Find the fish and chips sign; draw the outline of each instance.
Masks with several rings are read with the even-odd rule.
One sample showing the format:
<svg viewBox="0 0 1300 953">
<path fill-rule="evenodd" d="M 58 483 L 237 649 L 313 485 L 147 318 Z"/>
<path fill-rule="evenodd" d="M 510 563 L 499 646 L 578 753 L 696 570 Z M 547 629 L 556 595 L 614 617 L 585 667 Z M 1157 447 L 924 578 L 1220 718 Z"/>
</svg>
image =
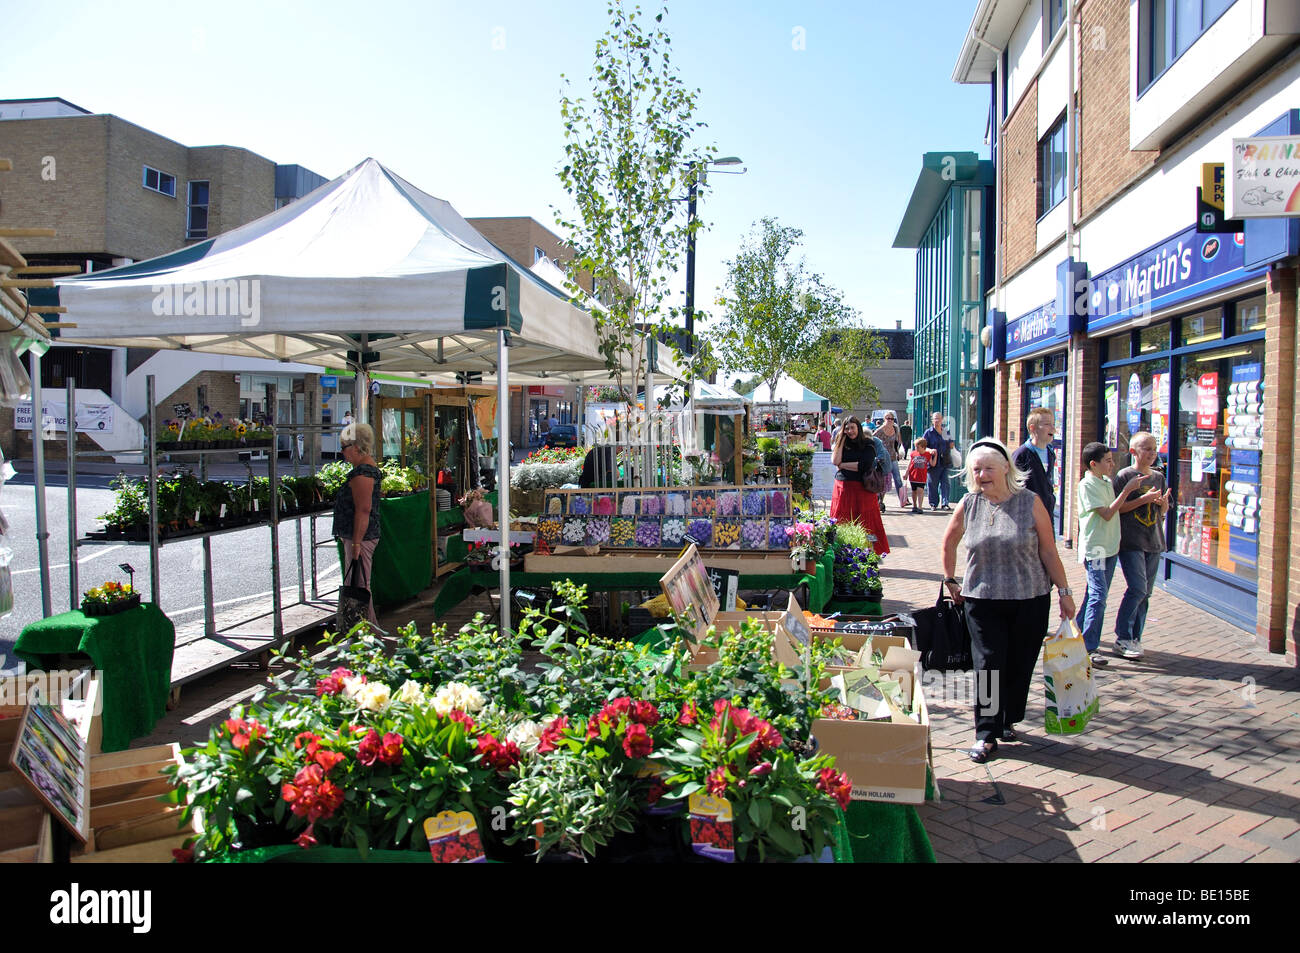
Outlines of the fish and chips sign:
<svg viewBox="0 0 1300 953">
<path fill-rule="evenodd" d="M 1230 217 L 1236 219 L 1287 217 L 1300 217 L 1300 136 L 1262 136 L 1233 139 Z"/>
</svg>

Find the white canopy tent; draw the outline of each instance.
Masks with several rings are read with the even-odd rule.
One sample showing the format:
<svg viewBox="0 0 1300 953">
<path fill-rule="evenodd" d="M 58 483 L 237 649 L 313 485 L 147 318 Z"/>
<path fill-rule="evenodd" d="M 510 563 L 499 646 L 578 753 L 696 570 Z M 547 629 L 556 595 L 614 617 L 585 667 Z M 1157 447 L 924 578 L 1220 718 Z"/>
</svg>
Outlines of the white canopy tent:
<svg viewBox="0 0 1300 953">
<path fill-rule="evenodd" d="M 757 404 L 786 402 L 790 413 L 819 413 L 831 410 L 829 400 L 809 389 L 792 377 L 782 375 L 778 380 L 774 391 L 765 382 L 744 397 Z"/>
<path fill-rule="evenodd" d="M 509 434 L 509 381 L 609 379 L 591 314 L 571 304 L 566 295 L 513 261 L 472 228 L 447 202 L 426 194 L 369 158 L 350 171 L 287 206 L 218 237 L 154 259 L 57 282 L 60 304 L 65 306 L 78 343 L 188 349 L 354 369 L 359 373 L 359 412 L 365 414 L 365 375 L 373 370 L 447 375 L 477 372 L 498 382 L 498 434 Z M 509 513 L 508 457 L 498 453 L 499 513 Z M 502 627 L 509 626 L 509 567 L 501 561 Z M 656 356 L 652 347 L 649 368 L 625 368 L 625 373 L 653 378 Z M 502 518 L 502 552 L 509 522 Z"/>
</svg>

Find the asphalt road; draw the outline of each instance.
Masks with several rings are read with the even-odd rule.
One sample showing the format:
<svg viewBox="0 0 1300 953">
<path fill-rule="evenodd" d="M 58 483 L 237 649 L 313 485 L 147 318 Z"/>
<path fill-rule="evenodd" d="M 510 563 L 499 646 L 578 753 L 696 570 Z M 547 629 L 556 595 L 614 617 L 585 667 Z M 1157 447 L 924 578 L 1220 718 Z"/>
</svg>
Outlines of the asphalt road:
<svg viewBox="0 0 1300 953">
<path fill-rule="evenodd" d="M 201 541 L 194 539 L 165 544 L 160 551 L 160 600 L 155 600 L 150 590 L 148 545 L 98 542 L 79 545 L 77 555 L 80 592 L 109 580 L 127 582 L 127 574 L 118 568 L 123 561 L 135 567 L 135 586 L 145 600 L 158 601 L 177 627 L 203 618 L 203 582 Z M 35 493 L 31 475 L 22 474 L 0 487 L 0 508 L 11 525 L 1 544 L 14 550 L 10 565 L 14 590 L 14 611 L 0 620 L 0 671 L 22 667 L 11 651 L 24 625 L 43 617 L 35 520 Z M 263 526 L 212 537 L 213 597 L 219 613 L 258 599 L 268 599 L 272 591 L 270 530 Z M 56 613 L 69 609 L 68 532 L 66 482 L 62 474 L 51 474 L 47 480 L 46 498 L 52 610 Z M 303 541 L 303 561 L 307 592 L 310 597 L 310 522 L 306 519 L 280 524 L 281 589 L 287 601 L 296 600 L 298 581 L 294 527 L 298 525 Z M 112 508 L 115 492 L 108 488 L 110 476 L 81 474 L 78 479 L 76 510 L 79 536 L 103 526 L 96 517 Z M 329 549 L 318 550 L 322 591 L 338 586 L 338 563 Z M 317 521 L 318 539 L 329 535 L 329 513 Z"/>
</svg>

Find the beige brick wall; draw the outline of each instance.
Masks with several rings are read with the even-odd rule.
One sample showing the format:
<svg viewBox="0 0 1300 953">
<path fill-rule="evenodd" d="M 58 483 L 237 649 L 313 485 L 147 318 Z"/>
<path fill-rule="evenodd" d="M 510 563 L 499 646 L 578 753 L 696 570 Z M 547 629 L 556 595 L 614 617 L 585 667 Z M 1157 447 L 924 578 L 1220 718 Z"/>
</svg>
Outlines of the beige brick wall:
<svg viewBox="0 0 1300 953">
<path fill-rule="evenodd" d="M 993 435 L 1005 444 L 1009 443 L 1008 411 L 1009 403 L 1010 366 L 1004 361 L 996 367 L 993 372 L 994 388 L 993 411 Z"/>
<path fill-rule="evenodd" d="M 184 245 L 185 223 L 185 204 L 184 187 L 189 152 L 184 146 L 116 117 L 109 117 L 107 180 L 108 210 L 105 251 L 138 260 L 154 257 L 174 250 Z M 145 189 L 142 184 L 143 170 L 146 165 L 176 177 L 176 198 Z"/>
<path fill-rule="evenodd" d="M 107 202 L 105 168 L 107 161 L 110 116 L 96 116 L 0 121 L 0 155 L 13 161 L 13 170 L 0 179 L 0 226 L 56 228 L 56 238 L 12 239 L 13 244 L 25 255 L 53 252 L 90 253 L 106 249 Z"/>
<path fill-rule="evenodd" d="M 212 413 L 220 412 L 227 417 L 238 416 L 240 384 L 235 381 L 235 375 L 229 372 L 205 371 L 197 374 L 179 388 L 159 401 L 155 411 L 155 419 L 158 425 L 174 416 L 173 405 L 179 403 L 188 403 L 195 415 L 200 414 L 202 406 L 198 391 L 200 386 L 206 387 L 206 399 Z"/>
<path fill-rule="evenodd" d="M 1036 177 L 1037 173 L 1037 81 L 1031 84 L 1003 125 L 1002 136 L 1002 168 L 998 191 L 1002 249 L 1002 280 L 1012 275 L 1033 258 L 1037 249 Z"/>
<path fill-rule="evenodd" d="M 252 221 L 275 209 L 275 163 L 248 150 L 226 146 L 209 146 L 190 149 L 185 183 L 180 184 L 183 190 L 189 181 L 206 180 L 210 182 L 210 199 L 208 236 L 212 237 Z M 188 199 L 187 190 L 178 193 L 183 203 Z"/>
<path fill-rule="evenodd" d="M 1079 88 L 1077 93 L 1081 116 L 1082 140 L 1079 153 L 1081 215 L 1086 217 L 1146 172 L 1160 155 L 1155 151 L 1131 151 L 1129 147 L 1129 0 L 1089 0 L 1083 8 L 1078 43 Z"/>
</svg>

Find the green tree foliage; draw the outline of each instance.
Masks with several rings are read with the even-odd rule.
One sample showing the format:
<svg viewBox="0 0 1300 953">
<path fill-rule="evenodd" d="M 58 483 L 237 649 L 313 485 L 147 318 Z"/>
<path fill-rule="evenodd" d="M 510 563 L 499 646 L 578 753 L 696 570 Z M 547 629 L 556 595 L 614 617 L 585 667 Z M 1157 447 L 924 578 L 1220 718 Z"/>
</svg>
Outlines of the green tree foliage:
<svg viewBox="0 0 1300 953">
<path fill-rule="evenodd" d="M 669 58 L 670 38 L 662 26 L 665 10 L 645 24 L 639 6 L 629 11 L 621 0 L 609 4 L 610 27 L 597 43 L 589 98 L 561 97 L 565 136 L 565 162 L 558 175 L 576 210 L 576 217 L 557 212 L 557 224 L 567 232 L 576 257 L 568 264 L 572 294 L 579 295 L 577 276 L 590 275 L 604 308 L 595 314 L 602 355 L 621 392 L 635 395 L 639 380 L 624 381 L 623 361 L 643 368 L 651 334 L 671 348 L 679 362 L 685 360 L 672 322 L 674 311 L 663 307 L 678 260 L 683 261 L 688 234 L 699 228 L 699 220 L 687 223 L 684 197 L 692 174 L 707 163 L 707 154 L 690 147 L 690 136 L 704 125 L 694 119 L 699 91 L 686 89 Z M 698 356 L 696 366 L 707 364 L 707 355 Z"/>
<path fill-rule="evenodd" d="M 890 356 L 885 339 L 864 327 L 844 327 L 824 332 L 814 346 L 789 366 L 789 373 L 806 386 L 830 400 L 833 404 L 847 408 L 864 405 L 870 407 L 879 404 L 879 392 L 869 372 Z"/>
<path fill-rule="evenodd" d="M 728 277 L 721 303 L 725 312 L 716 330 L 717 347 L 722 364 L 731 372 L 749 372 L 774 389 L 781 374 L 790 370 L 792 363 L 810 358 L 824 335 L 856 319 L 856 312 L 842 301 L 842 293 L 825 281 L 821 275 L 809 270 L 804 257 L 792 258 L 802 243 L 803 231 L 782 225 L 769 216 L 756 224 L 736 258 L 728 263 Z M 809 381 L 800 379 L 808 387 L 815 386 Z"/>
</svg>

